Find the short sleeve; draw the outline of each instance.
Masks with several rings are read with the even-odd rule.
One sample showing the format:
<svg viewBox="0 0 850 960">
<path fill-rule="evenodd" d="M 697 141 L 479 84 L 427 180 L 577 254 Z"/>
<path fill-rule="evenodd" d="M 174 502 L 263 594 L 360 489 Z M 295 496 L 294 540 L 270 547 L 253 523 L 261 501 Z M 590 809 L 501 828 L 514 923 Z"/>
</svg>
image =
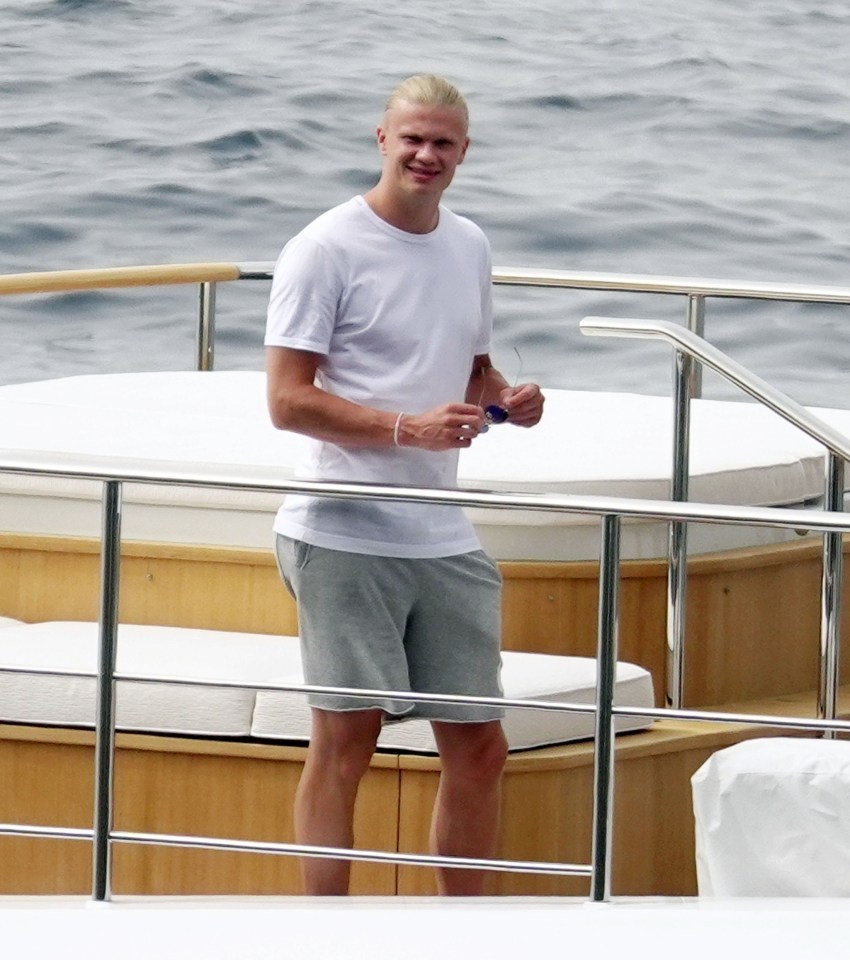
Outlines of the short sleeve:
<svg viewBox="0 0 850 960">
<path fill-rule="evenodd" d="M 341 288 L 339 273 L 328 250 L 311 238 L 300 235 L 292 239 L 284 248 L 275 266 L 268 310 L 265 342 L 266 346 L 280 346 L 327 355 L 336 320 Z"/>
</svg>

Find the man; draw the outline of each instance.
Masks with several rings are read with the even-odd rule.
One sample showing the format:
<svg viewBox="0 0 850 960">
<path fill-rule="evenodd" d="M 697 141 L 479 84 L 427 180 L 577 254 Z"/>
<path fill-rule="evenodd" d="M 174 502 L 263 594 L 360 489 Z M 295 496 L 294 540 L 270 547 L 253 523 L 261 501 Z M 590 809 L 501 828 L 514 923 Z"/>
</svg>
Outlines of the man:
<svg viewBox="0 0 850 960">
<path fill-rule="evenodd" d="M 540 421 L 544 397 L 534 383 L 511 388 L 490 363 L 491 269 L 488 243 L 480 230 L 439 203 L 469 145 L 467 106 L 458 91 L 441 77 L 409 77 L 390 96 L 377 136 L 383 171 L 375 188 L 322 215 L 285 246 L 274 273 L 266 340 L 269 408 L 275 426 L 314 438 L 301 477 L 443 487 L 456 485 L 457 457 L 485 428 L 484 406 L 499 404 L 514 424 L 528 427 Z M 288 496 L 275 522 L 279 568 L 298 605 L 305 678 L 309 684 L 367 689 L 499 696 L 499 575 L 459 506 Z M 415 711 L 431 720 L 443 768 L 430 837 L 433 851 L 447 855 L 488 858 L 494 854 L 506 743 L 495 708 L 425 703 Z M 312 697 L 312 737 L 295 804 L 296 838 L 303 844 L 351 848 L 354 801 L 385 719 L 410 714 L 411 703 L 325 695 Z M 350 862 L 307 858 L 301 864 L 307 894 L 347 893 Z M 439 869 L 437 886 L 445 894 L 481 894 L 482 871 Z"/>
</svg>

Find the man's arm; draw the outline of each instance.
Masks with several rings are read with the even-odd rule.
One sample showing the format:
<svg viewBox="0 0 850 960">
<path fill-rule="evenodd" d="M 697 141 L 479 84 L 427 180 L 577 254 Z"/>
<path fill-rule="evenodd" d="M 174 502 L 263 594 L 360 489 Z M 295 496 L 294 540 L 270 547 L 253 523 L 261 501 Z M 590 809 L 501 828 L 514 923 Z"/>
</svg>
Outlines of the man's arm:
<svg viewBox="0 0 850 960">
<path fill-rule="evenodd" d="M 334 396 L 315 385 L 316 374 L 323 360 L 319 354 L 282 347 L 266 347 L 266 358 L 268 407 L 274 426 L 340 445 L 360 447 L 385 447 L 394 445 L 411 446 L 434 451 L 468 447 L 485 423 L 479 407 L 471 403 L 448 404 L 421 414 L 408 413 L 404 411 L 381 411 Z"/>
<path fill-rule="evenodd" d="M 497 405 L 508 411 L 508 422 L 521 426 L 528 427 L 536 425 L 542 417 L 545 398 L 537 384 L 527 383 L 511 387 L 502 375 L 492 364 L 489 354 L 475 356 L 466 395 L 467 402 L 475 404 L 483 409 L 490 404 Z"/>
</svg>

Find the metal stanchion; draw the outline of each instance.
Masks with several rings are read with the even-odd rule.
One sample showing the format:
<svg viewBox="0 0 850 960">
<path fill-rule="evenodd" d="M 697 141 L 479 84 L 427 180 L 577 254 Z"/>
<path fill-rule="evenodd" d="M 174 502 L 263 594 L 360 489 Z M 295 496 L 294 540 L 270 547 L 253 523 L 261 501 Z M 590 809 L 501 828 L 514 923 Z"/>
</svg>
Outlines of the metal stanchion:
<svg viewBox="0 0 850 960">
<path fill-rule="evenodd" d="M 110 837 L 113 809 L 112 799 L 115 735 L 115 668 L 117 637 L 120 554 L 121 482 L 107 480 L 104 484 L 101 571 L 101 608 L 100 612 L 95 744 L 95 777 L 92 898 L 97 901 L 111 900 L 111 866 Z"/>
<path fill-rule="evenodd" d="M 616 675 L 618 626 L 620 521 L 617 515 L 605 515 L 602 521 L 602 536 L 600 564 L 597 665 L 597 700 L 595 748 L 591 900 L 606 901 L 610 898 L 611 849 L 610 849 L 613 821 L 614 751 L 613 701 Z"/>
</svg>

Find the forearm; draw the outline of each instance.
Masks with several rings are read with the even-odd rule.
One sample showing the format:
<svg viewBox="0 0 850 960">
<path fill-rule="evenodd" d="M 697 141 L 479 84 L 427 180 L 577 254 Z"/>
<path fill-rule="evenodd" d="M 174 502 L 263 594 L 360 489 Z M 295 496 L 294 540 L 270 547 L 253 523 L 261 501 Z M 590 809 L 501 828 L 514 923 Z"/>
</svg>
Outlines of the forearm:
<svg viewBox="0 0 850 960">
<path fill-rule="evenodd" d="M 467 403 L 449 403 L 425 412 L 412 412 L 401 410 L 380 410 L 333 395 L 316 385 L 316 376 L 322 359 L 320 355 L 286 348 L 271 347 L 266 352 L 268 406 L 272 422 L 277 428 L 304 434 L 324 442 L 353 447 L 414 447 L 434 451 L 467 447 L 485 424 L 478 405 Z"/>
<path fill-rule="evenodd" d="M 312 384 L 299 384 L 269 395 L 269 407 L 273 423 L 277 428 L 307 435 L 319 440 L 351 447 L 372 447 L 391 446 L 395 444 L 395 427 L 399 412 L 377 410 L 333 395 Z"/>
<path fill-rule="evenodd" d="M 498 404 L 502 393 L 509 385 L 500 372 L 486 359 L 480 361 L 476 359 L 466 391 L 466 402 L 478 406 L 482 409 L 491 404 Z"/>
<path fill-rule="evenodd" d="M 269 379 L 268 403 L 272 422 L 278 428 L 304 434 L 319 440 L 349 447 L 414 447 L 434 451 L 467 447 L 483 426 L 483 420 L 477 407 L 467 404 L 449 404 L 418 414 L 401 411 L 383 411 L 358 404 L 330 394 L 311 383 L 283 383 L 275 387 L 277 381 Z"/>
</svg>

